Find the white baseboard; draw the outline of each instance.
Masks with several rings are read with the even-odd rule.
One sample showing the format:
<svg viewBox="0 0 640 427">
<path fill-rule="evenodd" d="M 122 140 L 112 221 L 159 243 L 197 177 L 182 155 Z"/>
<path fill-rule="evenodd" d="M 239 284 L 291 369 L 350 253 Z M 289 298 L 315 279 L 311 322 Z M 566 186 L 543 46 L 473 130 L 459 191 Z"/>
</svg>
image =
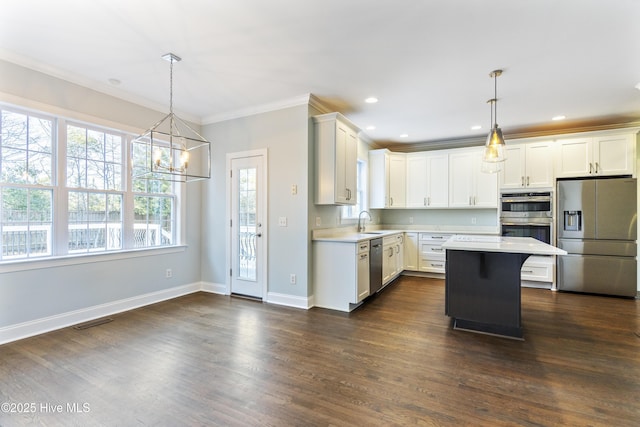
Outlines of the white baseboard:
<svg viewBox="0 0 640 427">
<path fill-rule="evenodd" d="M 269 292 L 267 295 L 267 298 L 266 302 L 281 305 L 298 308 L 305 309 L 311 308 L 314 304 L 313 300 L 313 296 L 309 297 L 301 297 L 278 293 Z"/>
<path fill-rule="evenodd" d="M 227 295 L 226 285 L 206 282 L 199 282 L 191 284 L 180 286 L 95 306 L 8 326 L 0 329 L 0 345 L 59 329 L 64 328 L 148 305 L 201 291 L 218 294 Z M 273 293 L 268 293 L 266 302 L 281 305 L 304 309 L 313 307 L 313 297 L 299 297 L 285 294 Z"/>
<path fill-rule="evenodd" d="M 202 287 L 201 283 L 194 283 L 137 296 L 104 304 L 94 306 L 61 314 L 0 328 L 0 344 L 6 343 L 59 329 L 144 306 L 200 291 Z"/>
<path fill-rule="evenodd" d="M 215 294 L 228 295 L 226 284 L 222 284 L 206 282 L 201 282 L 201 286 L 200 290 L 204 292 L 214 293 Z"/>
</svg>

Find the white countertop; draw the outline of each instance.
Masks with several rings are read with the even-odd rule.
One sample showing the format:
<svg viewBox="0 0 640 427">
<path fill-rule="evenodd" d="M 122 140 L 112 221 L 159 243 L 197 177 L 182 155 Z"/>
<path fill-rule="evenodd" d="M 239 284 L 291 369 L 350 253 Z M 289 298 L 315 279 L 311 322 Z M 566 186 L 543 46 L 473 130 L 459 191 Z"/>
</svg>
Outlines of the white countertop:
<svg viewBox="0 0 640 427">
<path fill-rule="evenodd" d="M 381 230 L 378 226 L 367 227 L 366 233 L 358 233 L 352 228 L 322 229 L 312 230 L 312 241 L 321 241 L 351 243 L 355 243 L 405 232 L 417 232 L 443 234 L 498 234 L 496 227 L 451 227 L 409 226 L 399 226 L 393 225 Z"/>
<path fill-rule="evenodd" d="M 454 250 L 494 252 L 517 253 L 522 253 L 538 255 L 564 255 L 568 252 L 530 237 L 511 237 L 493 236 L 455 235 L 442 244 L 443 249 Z"/>
<path fill-rule="evenodd" d="M 373 230 L 368 232 L 362 233 L 355 232 L 334 234 L 328 234 L 324 235 L 320 234 L 313 236 L 313 241 L 327 241 L 332 242 L 355 243 L 396 234 L 403 233 L 403 230 Z"/>
</svg>

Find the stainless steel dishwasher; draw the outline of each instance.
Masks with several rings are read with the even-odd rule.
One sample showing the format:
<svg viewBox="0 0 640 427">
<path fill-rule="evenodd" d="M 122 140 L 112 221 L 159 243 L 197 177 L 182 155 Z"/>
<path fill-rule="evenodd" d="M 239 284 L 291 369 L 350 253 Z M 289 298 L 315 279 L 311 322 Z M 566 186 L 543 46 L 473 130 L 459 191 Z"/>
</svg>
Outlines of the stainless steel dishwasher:
<svg viewBox="0 0 640 427">
<path fill-rule="evenodd" d="M 382 285 L 383 240 L 382 238 L 377 238 L 370 241 L 369 273 L 370 281 L 369 280 L 370 288 L 370 295 L 374 294 L 381 289 Z"/>
</svg>

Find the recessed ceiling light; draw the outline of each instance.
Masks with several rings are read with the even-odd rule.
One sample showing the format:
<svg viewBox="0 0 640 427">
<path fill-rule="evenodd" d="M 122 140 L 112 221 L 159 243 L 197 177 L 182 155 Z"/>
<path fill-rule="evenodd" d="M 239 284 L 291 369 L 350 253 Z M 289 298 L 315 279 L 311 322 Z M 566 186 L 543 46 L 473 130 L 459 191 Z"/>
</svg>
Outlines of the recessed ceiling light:
<svg viewBox="0 0 640 427">
<path fill-rule="evenodd" d="M 378 102 L 378 98 L 374 97 L 369 97 L 365 99 L 365 102 L 371 104 L 376 103 Z"/>
<path fill-rule="evenodd" d="M 367 125 L 366 130 L 375 130 L 376 128 L 376 126 L 368 126 Z"/>
<path fill-rule="evenodd" d="M 482 126 L 480 125 L 475 125 L 471 127 L 471 130 L 478 130 L 482 129 Z"/>
<path fill-rule="evenodd" d="M 121 81 L 119 79 L 113 78 L 109 78 L 108 81 L 111 85 L 117 86 L 121 84 Z"/>
<path fill-rule="evenodd" d="M 401 138 L 407 138 L 409 135 L 406 133 L 404 133 L 398 136 Z"/>
<path fill-rule="evenodd" d="M 635 88 L 639 90 L 640 90 L 640 83 L 639 83 L 635 85 Z"/>
<path fill-rule="evenodd" d="M 563 120 L 567 117 L 563 115 L 557 115 L 552 118 L 553 121 L 558 121 Z"/>
</svg>

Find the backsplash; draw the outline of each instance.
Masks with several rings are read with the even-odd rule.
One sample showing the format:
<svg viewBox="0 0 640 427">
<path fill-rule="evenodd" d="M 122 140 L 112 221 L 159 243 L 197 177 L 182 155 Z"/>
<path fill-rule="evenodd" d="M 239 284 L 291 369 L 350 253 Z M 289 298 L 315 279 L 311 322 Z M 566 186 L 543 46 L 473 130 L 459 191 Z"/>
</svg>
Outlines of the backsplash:
<svg viewBox="0 0 640 427">
<path fill-rule="evenodd" d="M 383 210 L 378 210 L 381 224 L 395 224 L 418 225 L 441 226 L 483 226 L 498 227 L 498 215 L 496 209 L 395 209 L 385 209 Z"/>
</svg>

